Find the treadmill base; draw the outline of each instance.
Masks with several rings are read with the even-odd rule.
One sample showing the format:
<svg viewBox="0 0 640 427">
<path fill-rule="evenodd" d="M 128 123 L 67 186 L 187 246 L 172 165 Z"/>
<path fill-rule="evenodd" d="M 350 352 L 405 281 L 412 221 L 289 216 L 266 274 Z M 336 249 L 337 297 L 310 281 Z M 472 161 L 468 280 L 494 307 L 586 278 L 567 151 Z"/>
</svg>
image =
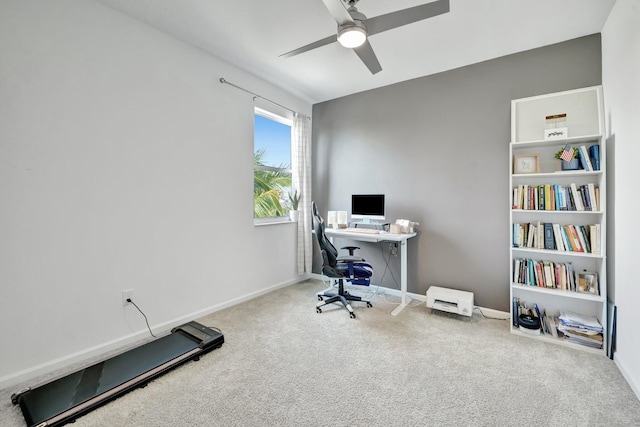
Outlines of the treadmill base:
<svg viewBox="0 0 640 427">
<path fill-rule="evenodd" d="M 19 404 L 28 426 L 62 426 L 128 392 L 144 386 L 157 377 L 191 360 L 199 360 L 200 356 L 221 346 L 224 342 L 223 334 L 193 321 L 172 329 L 170 334 L 91 366 L 35 388 L 22 391 L 11 396 L 12 404 Z"/>
</svg>

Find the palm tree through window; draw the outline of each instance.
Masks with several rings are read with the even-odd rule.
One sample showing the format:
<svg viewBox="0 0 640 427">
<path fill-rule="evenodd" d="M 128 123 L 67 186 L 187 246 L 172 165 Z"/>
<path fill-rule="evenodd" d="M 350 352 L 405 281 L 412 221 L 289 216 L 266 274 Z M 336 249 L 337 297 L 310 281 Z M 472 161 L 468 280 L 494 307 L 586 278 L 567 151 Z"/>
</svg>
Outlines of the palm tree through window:
<svg viewBox="0 0 640 427">
<path fill-rule="evenodd" d="M 286 216 L 288 208 L 287 203 L 288 195 L 291 188 L 291 121 L 283 117 L 278 116 L 260 109 L 256 108 L 254 116 L 254 218 L 274 218 Z"/>
</svg>

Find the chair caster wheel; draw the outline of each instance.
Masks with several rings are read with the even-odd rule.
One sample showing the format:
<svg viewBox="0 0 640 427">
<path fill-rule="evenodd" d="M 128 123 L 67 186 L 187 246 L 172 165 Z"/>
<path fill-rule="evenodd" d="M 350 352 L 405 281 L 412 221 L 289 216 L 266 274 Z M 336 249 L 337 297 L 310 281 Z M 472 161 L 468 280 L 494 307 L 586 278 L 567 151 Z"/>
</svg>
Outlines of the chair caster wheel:
<svg viewBox="0 0 640 427">
<path fill-rule="evenodd" d="M 318 313 L 322 313 L 322 310 L 320 308 L 316 308 L 316 312 Z"/>
<path fill-rule="evenodd" d="M 351 312 L 350 315 L 351 318 L 355 319 L 356 317 L 355 313 Z"/>
<path fill-rule="evenodd" d="M 373 307 L 371 303 L 369 302 L 367 302 L 367 307 L 372 308 Z"/>
<path fill-rule="evenodd" d="M 318 295 L 317 297 L 319 301 L 323 301 L 323 300 L 322 296 Z"/>
</svg>

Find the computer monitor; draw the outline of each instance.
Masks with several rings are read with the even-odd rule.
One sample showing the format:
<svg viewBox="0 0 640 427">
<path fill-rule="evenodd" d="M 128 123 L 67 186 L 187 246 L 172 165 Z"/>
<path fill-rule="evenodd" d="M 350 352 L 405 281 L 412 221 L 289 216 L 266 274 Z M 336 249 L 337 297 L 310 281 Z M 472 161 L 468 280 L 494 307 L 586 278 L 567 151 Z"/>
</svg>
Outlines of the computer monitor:
<svg viewBox="0 0 640 427">
<path fill-rule="evenodd" d="M 385 194 L 379 194 L 357 195 L 352 195 L 351 216 L 352 219 L 359 219 L 364 220 L 361 222 L 370 222 L 370 220 L 385 220 Z"/>
</svg>

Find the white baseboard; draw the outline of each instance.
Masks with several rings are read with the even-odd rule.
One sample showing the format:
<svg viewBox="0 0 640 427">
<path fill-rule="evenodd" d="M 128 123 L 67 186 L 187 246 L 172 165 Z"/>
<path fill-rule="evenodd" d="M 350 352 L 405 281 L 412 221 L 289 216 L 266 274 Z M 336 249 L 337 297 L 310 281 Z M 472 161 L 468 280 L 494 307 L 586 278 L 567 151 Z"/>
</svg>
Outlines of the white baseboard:
<svg viewBox="0 0 640 427">
<path fill-rule="evenodd" d="M 485 316 L 489 318 L 493 318 L 503 320 L 509 320 L 511 317 L 510 313 L 489 308 L 488 308 L 476 306 L 474 308 L 481 310 L 481 313 Z"/>
<path fill-rule="evenodd" d="M 58 376 L 62 376 L 79 369 L 89 366 L 114 355 L 121 353 L 151 340 L 148 330 L 144 329 L 117 339 L 64 356 L 5 376 L 0 378 L 0 389 L 4 389 L 35 378 L 52 374 L 57 371 L 66 371 Z M 159 337 L 168 334 L 173 327 L 255 298 L 273 291 L 308 279 L 310 275 L 303 275 L 296 279 L 284 282 L 261 289 L 206 308 L 157 325 L 151 325 L 155 335 Z"/>
<path fill-rule="evenodd" d="M 390 295 L 396 297 L 401 298 L 401 291 L 397 289 L 389 288 L 381 286 L 370 285 L 367 289 L 367 287 L 349 285 L 345 285 L 346 288 L 357 290 L 364 292 L 371 292 L 378 294 Z M 510 313 L 489 308 L 474 306 L 474 308 L 480 309 L 482 313 L 486 317 L 506 320 L 510 319 Z M 426 303 L 426 295 L 407 292 L 406 296 L 411 300 L 420 301 Z M 327 282 L 327 277 L 319 274 L 313 273 L 310 278 L 322 281 Z"/>
<path fill-rule="evenodd" d="M 622 360 L 618 353 L 614 353 L 614 362 L 633 391 L 638 399 L 640 401 L 640 385 L 635 382 L 633 377 L 629 374 L 629 370 L 626 367 L 627 365 L 623 357 Z"/>
</svg>

